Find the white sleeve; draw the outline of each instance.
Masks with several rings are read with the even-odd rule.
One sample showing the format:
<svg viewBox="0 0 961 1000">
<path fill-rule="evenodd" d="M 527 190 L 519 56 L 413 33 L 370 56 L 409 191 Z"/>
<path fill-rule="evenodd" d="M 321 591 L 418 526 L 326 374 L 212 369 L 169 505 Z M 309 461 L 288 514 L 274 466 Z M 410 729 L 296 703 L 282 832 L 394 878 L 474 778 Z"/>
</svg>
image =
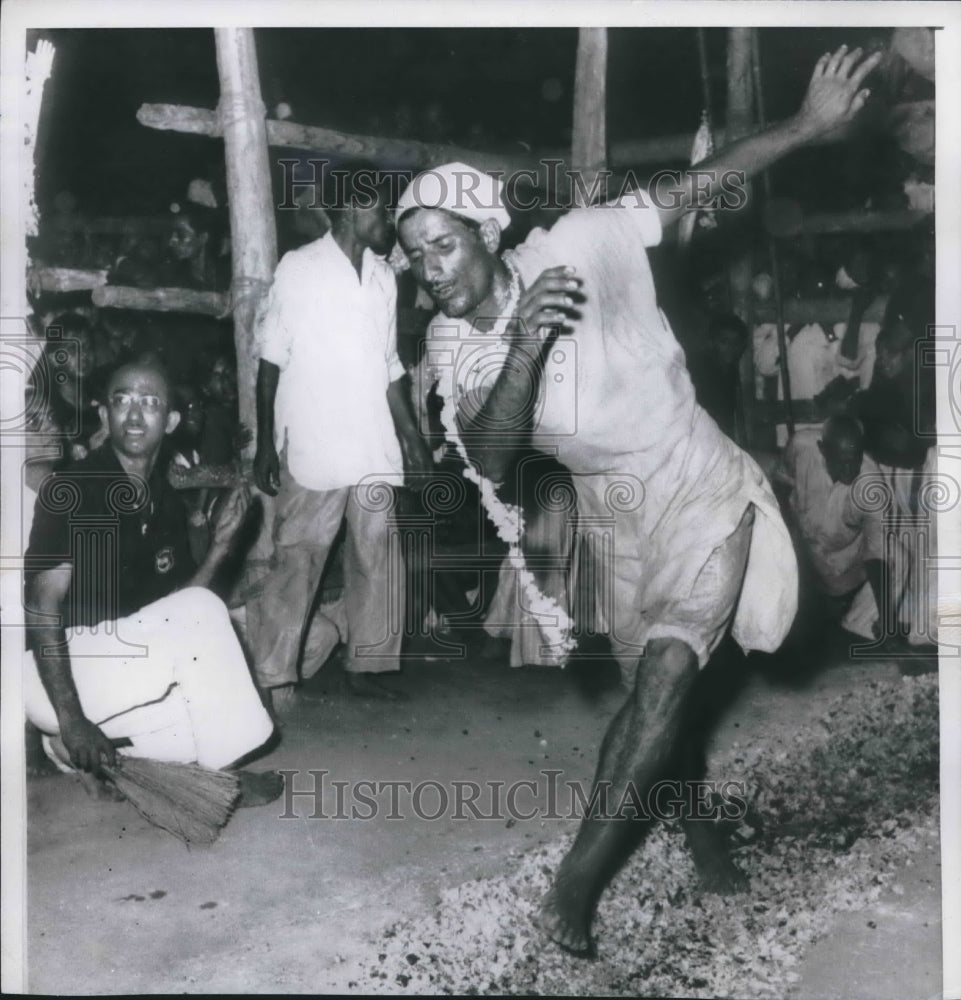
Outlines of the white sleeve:
<svg viewBox="0 0 961 1000">
<path fill-rule="evenodd" d="M 287 319 L 289 313 L 295 306 L 297 291 L 297 283 L 289 263 L 282 260 L 276 269 L 273 282 L 265 299 L 257 313 L 255 339 L 259 346 L 261 359 L 276 365 L 283 371 L 289 364 L 292 343 L 291 325 Z"/>
<path fill-rule="evenodd" d="M 398 326 L 397 319 L 397 288 L 396 279 L 392 271 L 385 276 L 385 295 L 386 327 L 387 332 L 385 348 L 385 359 L 387 367 L 389 381 L 393 382 L 405 375 L 405 369 L 398 356 L 397 347 Z"/>
<path fill-rule="evenodd" d="M 631 217 L 636 223 L 644 247 L 654 247 L 659 245 L 663 234 L 659 215 L 657 209 L 646 192 L 640 189 L 632 189 L 605 203 L 605 207 L 609 207 L 631 212 Z"/>
</svg>

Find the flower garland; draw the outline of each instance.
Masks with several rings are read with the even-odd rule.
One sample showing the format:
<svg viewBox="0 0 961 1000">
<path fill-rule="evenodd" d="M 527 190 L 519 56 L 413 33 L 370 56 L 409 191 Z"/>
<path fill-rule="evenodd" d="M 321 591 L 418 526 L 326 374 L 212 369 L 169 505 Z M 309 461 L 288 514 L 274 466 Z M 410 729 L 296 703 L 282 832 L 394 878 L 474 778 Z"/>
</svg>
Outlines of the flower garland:
<svg viewBox="0 0 961 1000">
<path fill-rule="evenodd" d="M 576 647 L 576 641 L 572 636 L 572 619 L 556 599 L 540 590 L 532 572 L 528 569 L 520 543 L 523 526 L 523 514 L 520 506 L 507 503 L 500 498 L 492 481 L 479 473 L 469 458 L 464 444 L 457 430 L 455 389 L 464 390 L 454 384 L 454 365 L 440 371 L 437 391 L 443 402 L 441 421 L 447 441 L 452 444 L 464 464 L 463 476 L 478 487 L 482 504 L 499 537 L 508 544 L 508 561 L 516 573 L 520 590 L 548 643 L 543 652 L 559 665 L 563 666 L 568 654 Z M 520 276 L 512 261 L 503 258 L 511 277 L 506 306 L 501 310 L 502 315 L 486 335 L 492 340 L 502 338 L 516 310 L 520 295 Z"/>
</svg>

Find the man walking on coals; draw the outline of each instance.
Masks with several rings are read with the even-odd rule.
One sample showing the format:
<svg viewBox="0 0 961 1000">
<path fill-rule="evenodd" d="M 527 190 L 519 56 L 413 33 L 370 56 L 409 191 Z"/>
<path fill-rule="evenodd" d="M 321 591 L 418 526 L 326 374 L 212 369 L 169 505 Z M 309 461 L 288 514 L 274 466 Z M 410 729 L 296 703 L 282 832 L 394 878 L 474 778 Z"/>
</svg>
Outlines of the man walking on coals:
<svg viewBox="0 0 961 1000">
<path fill-rule="evenodd" d="M 681 350 L 658 307 L 646 252 L 680 216 L 791 152 L 840 129 L 853 119 L 868 98 L 861 83 L 881 58 L 842 48 L 819 59 L 797 115 L 727 147 L 667 191 L 660 185 L 657 206 L 641 191 L 622 196 L 616 204 L 571 211 L 548 232 L 537 229 L 513 252 L 497 253 L 506 216 L 499 181 L 459 163 L 415 177 L 397 205 L 398 237 L 416 278 L 440 310 L 428 330 L 429 342 L 442 342 L 453 376 L 439 381 L 457 415 L 447 433 L 459 435 L 477 471 L 498 489 L 518 448 L 526 443 L 554 455 L 573 472 L 579 523 L 613 522 L 611 564 L 596 571 L 595 620 L 603 626 L 632 691 L 607 730 L 594 784 L 608 788 L 607 802 L 646 801 L 660 779 L 688 776 L 678 761 L 691 757 L 690 694 L 696 678 L 728 629 L 744 649 L 774 650 L 781 643 L 797 608 L 797 569 L 791 541 L 764 475 L 697 404 Z M 588 814 L 541 907 L 539 924 L 556 943 L 575 954 L 592 952 L 591 923 L 597 899 L 643 829 L 628 808 L 616 816 Z M 699 872 L 710 889 L 733 892 L 743 880 L 706 823 L 686 822 L 686 832 Z M 576 398 L 570 398 L 569 382 L 543 373 L 558 347 L 576 355 Z"/>
</svg>

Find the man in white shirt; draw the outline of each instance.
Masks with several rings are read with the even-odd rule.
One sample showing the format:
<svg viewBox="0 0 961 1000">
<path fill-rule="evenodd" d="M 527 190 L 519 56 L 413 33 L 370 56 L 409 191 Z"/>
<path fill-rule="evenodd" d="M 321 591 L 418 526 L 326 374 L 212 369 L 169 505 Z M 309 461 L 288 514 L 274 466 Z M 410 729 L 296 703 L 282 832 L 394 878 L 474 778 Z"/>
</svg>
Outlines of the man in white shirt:
<svg viewBox="0 0 961 1000">
<path fill-rule="evenodd" d="M 409 398 L 400 381 L 405 374 L 396 352 L 396 285 L 393 271 L 383 259 L 394 238 L 384 190 L 373 187 L 373 170 L 358 167 L 347 176 L 341 190 L 326 192 L 325 204 L 332 221 L 332 230 L 320 239 L 285 255 L 279 264 L 258 325 L 261 353 L 257 387 L 258 435 L 253 474 L 259 489 L 275 497 L 272 566 L 259 593 L 247 604 L 247 625 L 258 681 L 272 692 L 275 705 L 293 691 L 304 630 L 333 543 L 345 519 L 344 579 L 348 650 L 345 665 L 350 690 L 357 694 L 395 698 L 401 696 L 371 675 L 398 670 L 405 594 L 403 572 L 390 568 L 388 519 L 393 503 L 391 484 L 400 483 L 402 474 L 428 472 L 431 459 L 418 433 Z"/>
<path fill-rule="evenodd" d="M 874 606 L 865 637 L 880 636 L 877 608 L 885 608 L 890 615 L 897 604 L 895 582 L 885 567 L 883 509 L 875 500 L 882 481 L 878 465 L 865 453 L 862 426 L 852 417 L 837 415 L 827 420 L 821 430 L 799 429 L 787 445 L 776 479 L 791 489 L 788 501 L 804 556 L 820 596 L 822 610 L 838 624 L 847 612 L 862 588 L 868 587 L 873 597 Z"/>
<path fill-rule="evenodd" d="M 441 310 L 429 330 L 439 382 L 450 405 L 445 427 L 458 435 L 482 481 L 481 496 L 495 494 L 522 443 L 556 455 L 573 473 L 579 525 L 599 524 L 598 544 L 609 534 L 611 555 L 595 572 L 595 612 L 633 689 L 608 729 L 601 750 L 594 793 L 604 786 L 616 815 L 586 815 L 542 905 L 538 922 L 561 947 L 580 955 L 592 951 L 591 922 L 598 897 L 643 828 L 635 806 L 649 804 L 662 777 L 697 777 L 675 762 L 691 756 L 690 696 L 696 677 L 733 620 L 733 636 L 745 649 L 776 649 L 790 625 L 796 606 L 796 567 L 791 542 L 765 477 L 696 403 L 681 349 L 659 309 L 645 249 L 688 210 L 722 193 L 734 175 L 742 181 L 789 152 L 846 125 L 867 101 L 861 82 L 880 59 L 842 49 L 819 60 L 801 110 L 788 120 L 731 145 L 684 177 L 656 208 L 643 193 L 626 196 L 618 205 L 571 211 L 548 232 L 536 230 L 513 252 L 498 254 L 506 207 L 493 179 L 459 163 L 432 171 L 434 183 L 416 177 L 398 203 L 398 235 L 415 277 Z M 744 879 L 718 844 L 713 824 L 681 814 L 700 874 L 710 888 L 731 892 Z"/>
</svg>

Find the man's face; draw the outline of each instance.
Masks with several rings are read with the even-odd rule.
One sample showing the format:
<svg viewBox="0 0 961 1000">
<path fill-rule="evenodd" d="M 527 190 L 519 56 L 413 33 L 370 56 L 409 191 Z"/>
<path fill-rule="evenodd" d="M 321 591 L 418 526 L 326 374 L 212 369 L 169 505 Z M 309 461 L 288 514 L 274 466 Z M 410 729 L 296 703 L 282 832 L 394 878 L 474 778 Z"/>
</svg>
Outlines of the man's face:
<svg viewBox="0 0 961 1000">
<path fill-rule="evenodd" d="M 876 353 L 875 368 L 883 376 L 888 379 L 897 379 L 904 371 L 908 369 L 912 361 L 913 345 L 903 346 L 903 336 L 898 336 L 887 330 L 882 330 L 876 341 Z"/>
<path fill-rule="evenodd" d="M 844 438 L 834 440 L 823 440 L 818 444 L 825 461 L 825 465 L 832 482 L 850 485 L 860 472 L 863 458 L 863 445 L 855 440 Z"/>
<path fill-rule="evenodd" d="M 160 372 L 145 366 L 129 365 L 118 370 L 108 382 L 105 404 L 100 405 L 100 417 L 109 434 L 110 442 L 118 455 L 133 459 L 152 458 L 156 455 L 164 436 L 175 429 L 180 419 L 180 413 L 170 409 L 168 384 Z"/>
<path fill-rule="evenodd" d="M 384 195 L 380 194 L 376 202 L 370 207 L 357 207 L 353 209 L 355 216 L 355 231 L 358 238 L 376 254 L 385 255 L 391 250 L 394 240 L 394 226 Z"/>
<path fill-rule="evenodd" d="M 206 388 L 208 396 L 216 402 L 229 404 L 237 401 L 236 372 L 231 364 L 225 358 L 219 358 L 213 366 Z"/>
<path fill-rule="evenodd" d="M 419 209 L 403 219 L 399 228 L 399 239 L 410 263 L 411 271 L 418 284 L 426 290 L 438 308 L 448 317 L 462 317 L 475 311 L 492 293 L 497 256 L 486 246 L 482 235 L 447 213 L 432 209 Z"/>
<path fill-rule="evenodd" d="M 205 240 L 205 236 L 196 232 L 189 220 L 181 216 L 174 221 L 173 230 L 168 241 L 168 247 L 173 258 L 179 261 L 184 261 L 193 259 L 202 251 Z"/>
</svg>

